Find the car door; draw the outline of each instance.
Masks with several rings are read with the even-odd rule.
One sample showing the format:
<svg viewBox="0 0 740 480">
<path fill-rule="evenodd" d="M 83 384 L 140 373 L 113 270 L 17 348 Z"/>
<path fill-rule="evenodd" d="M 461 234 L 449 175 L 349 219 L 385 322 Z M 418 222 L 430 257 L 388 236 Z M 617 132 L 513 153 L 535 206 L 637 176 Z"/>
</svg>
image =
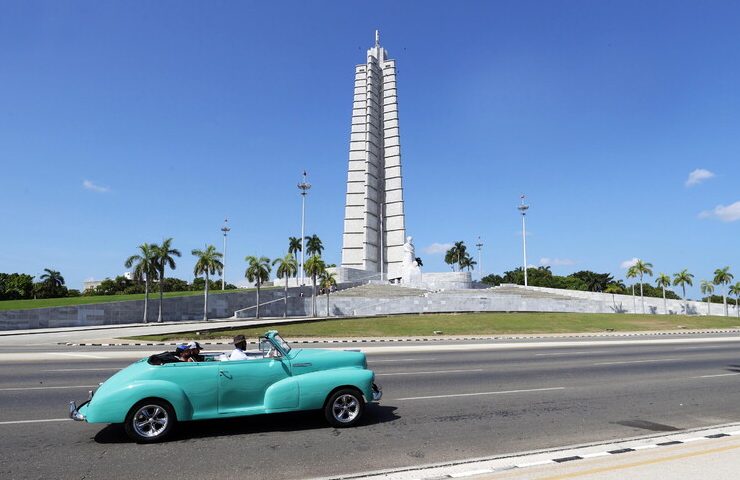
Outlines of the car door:
<svg viewBox="0 0 740 480">
<path fill-rule="evenodd" d="M 231 361 L 219 362 L 219 379 L 218 408 L 219 414 L 232 413 L 260 413 L 264 408 L 265 391 L 273 384 L 291 376 L 290 365 L 288 359 L 281 357 L 276 358 L 264 358 L 251 360 Z"/>
</svg>

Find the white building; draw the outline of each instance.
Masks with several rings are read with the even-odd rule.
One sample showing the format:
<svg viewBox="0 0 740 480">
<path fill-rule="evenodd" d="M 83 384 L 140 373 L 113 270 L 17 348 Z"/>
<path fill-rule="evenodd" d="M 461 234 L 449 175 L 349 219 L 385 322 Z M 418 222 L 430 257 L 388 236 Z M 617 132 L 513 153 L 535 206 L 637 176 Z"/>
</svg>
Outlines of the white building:
<svg viewBox="0 0 740 480">
<path fill-rule="evenodd" d="M 400 149 L 396 72 L 396 61 L 388 58 L 388 52 L 379 45 L 379 35 L 376 30 L 375 46 L 367 51 L 367 62 L 356 66 L 350 144 L 342 255 L 342 267 L 376 273 L 386 278 L 398 278 L 403 257 L 403 246 L 405 239 L 405 224 Z"/>
</svg>

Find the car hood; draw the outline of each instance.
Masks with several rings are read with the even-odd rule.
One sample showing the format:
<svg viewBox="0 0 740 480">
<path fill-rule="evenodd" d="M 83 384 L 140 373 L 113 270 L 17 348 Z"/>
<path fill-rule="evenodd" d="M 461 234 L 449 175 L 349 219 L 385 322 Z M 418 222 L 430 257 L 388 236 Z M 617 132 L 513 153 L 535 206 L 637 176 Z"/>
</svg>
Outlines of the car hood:
<svg viewBox="0 0 740 480">
<path fill-rule="evenodd" d="M 322 349 L 298 349 L 295 354 L 291 359 L 291 363 L 295 366 L 300 365 L 311 367 L 310 371 L 347 367 L 363 368 L 367 367 L 366 357 L 364 353 L 357 351 L 342 351 Z"/>
</svg>

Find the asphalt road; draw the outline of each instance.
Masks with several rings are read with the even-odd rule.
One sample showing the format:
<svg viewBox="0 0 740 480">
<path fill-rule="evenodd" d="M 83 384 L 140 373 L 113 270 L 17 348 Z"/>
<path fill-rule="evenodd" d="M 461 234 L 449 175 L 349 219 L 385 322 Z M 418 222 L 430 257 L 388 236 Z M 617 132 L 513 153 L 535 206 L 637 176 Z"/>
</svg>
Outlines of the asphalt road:
<svg viewBox="0 0 740 480">
<path fill-rule="evenodd" d="M 740 421 L 740 342 L 695 343 L 687 339 L 685 343 L 617 345 L 587 343 L 557 348 L 545 342 L 535 348 L 488 350 L 478 344 L 476 351 L 435 351 L 435 344 L 424 350 L 368 353 L 369 362 L 385 392 L 382 402 L 369 408 L 364 423 L 356 428 L 339 430 L 328 427 L 318 411 L 182 424 L 173 441 L 149 446 L 130 443 L 120 427 L 65 421 L 67 401 L 85 399 L 87 390 L 131 362 L 127 359 L 106 359 L 114 349 L 76 348 L 38 354 L 39 361 L 3 361 L 0 365 L 0 478 L 169 478 L 186 474 L 189 478 L 248 478 L 293 479 L 330 476 L 487 456 L 612 439 Z"/>
</svg>

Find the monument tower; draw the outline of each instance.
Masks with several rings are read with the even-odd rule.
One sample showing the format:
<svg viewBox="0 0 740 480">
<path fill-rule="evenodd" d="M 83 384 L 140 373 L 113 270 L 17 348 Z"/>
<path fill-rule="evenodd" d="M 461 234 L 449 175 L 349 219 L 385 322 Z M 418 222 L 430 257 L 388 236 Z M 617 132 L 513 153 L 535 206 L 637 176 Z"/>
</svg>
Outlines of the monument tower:
<svg viewBox="0 0 740 480">
<path fill-rule="evenodd" d="M 380 274 L 385 278 L 396 278 L 401 277 L 405 237 L 405 224 L 400 149 L 395 60 L 389 59 L 387 51 L 380 46 L 379 34 L 375 31 L 375 46 L 367 51 L 367 63 L 355 66 L 354 98 L 351 126 L 342 255 L 342 266 Z"/>
</svg>

